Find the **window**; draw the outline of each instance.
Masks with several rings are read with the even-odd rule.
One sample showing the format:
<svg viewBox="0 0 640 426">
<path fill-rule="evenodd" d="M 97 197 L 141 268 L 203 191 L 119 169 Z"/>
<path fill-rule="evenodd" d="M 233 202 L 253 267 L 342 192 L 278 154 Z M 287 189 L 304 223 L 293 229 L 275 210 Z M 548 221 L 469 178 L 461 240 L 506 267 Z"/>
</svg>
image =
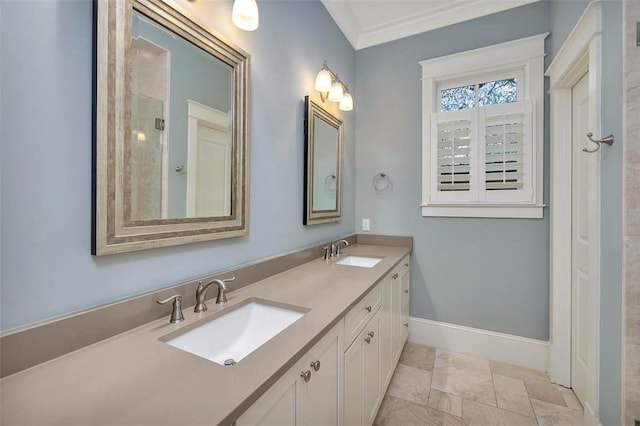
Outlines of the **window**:
<svg viewBox="0 0 640 426">
<path fill-rule="evenodd" d="M 542 218 L 543 83 L 544 40 L 547 34 L 443 57 L 422 61 L 423 79 L 423 200 L 421 205 L 423 216 L 500 217 Z"/>
</svg>

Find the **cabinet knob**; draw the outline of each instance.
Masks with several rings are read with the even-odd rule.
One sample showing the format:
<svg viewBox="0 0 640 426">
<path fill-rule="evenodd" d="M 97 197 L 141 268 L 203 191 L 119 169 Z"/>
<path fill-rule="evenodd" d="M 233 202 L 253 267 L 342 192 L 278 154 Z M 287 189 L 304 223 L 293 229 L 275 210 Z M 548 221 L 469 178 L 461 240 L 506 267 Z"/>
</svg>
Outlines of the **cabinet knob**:
<svg viewBox="0 0 640 426">
<path fill-rule="evenodd" d="M 371 342 L 371 337 L 367 337 L 363 340 L 368 344 L 372 343 Z"/>
<path fill-rule="evenodd" d="M 375 334 L 374 333 L 373 331 L 372 331 L 368 333 L 368 336 L 371 338 L 373 338 Z"/>
<path fill-rule="evenodd" d="M 397 274 L 396 272 L 392 277 L 393 279 L 397 279 L 399 276 L 398 272 Z"/>
<path fill-rule="evenodd" d="M 406 289 L 403 291 L 407 294 L 410 292 L 408 291 L 410 290 Z"/>
<path fill-rule="evenodd" d="M 318 360 L 314 361 L 309 365 L 317 372 L 319 370 L 321 366 L 321 362 Z"/>
<path fill-rule="evenodd" d="M 311 372 L 312 371 L 309 370 L 301 372 L 300 376 L 304 379 L 305 382 L 309 382 L 311 378 Z"/>
<path fill-rule="evenodd" d="M 367 312 L 371 312 L 372 311 L 372 307 L 373 306 L 369 305 L 365 308 L 367 311 Z"/>
<path fill-rule="evenodd" d="M 409 267 L 409 263 L 407 262 L 405 263 L 404 264 L 405 267 Z"/>
<path fill-rule="evenodd" d="M 402 324 L 406 327 L 407 327 L 410 325 L 407 323 Z"/>
</svg>

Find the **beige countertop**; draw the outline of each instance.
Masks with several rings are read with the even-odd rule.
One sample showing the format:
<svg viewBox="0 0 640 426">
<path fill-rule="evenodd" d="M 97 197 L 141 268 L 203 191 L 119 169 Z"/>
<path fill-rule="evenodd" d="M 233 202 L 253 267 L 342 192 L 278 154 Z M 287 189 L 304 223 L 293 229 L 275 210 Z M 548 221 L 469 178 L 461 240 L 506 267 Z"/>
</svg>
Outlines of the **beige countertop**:
<svg viewBox="0 0 640 426">
<path fill-rule="evenodd" d="M 167 317 L 147 324 L 0 380 L 0 425 L 101 425 L 106 424 L 129 425 L 204 425 L 232 423 L 243 412 L 291 366 L 371 288 L 409 252 L 410 248 L 372 245 L 351 245 L 340 258 L 350 254 L 384 257 L 382 261 L 372 268 L 336 265 L 334 260 L 317 259 L 250 285 L 228 294 L 228 304 L 216 305 L 213 300 L 208 300 L 209 311 L 196 314 L 191 307 L 184 307 L 185 322 L 170 324 Z M 168 345 L 160 340 L 163 336 L 198 322 L 206 322 L 222 310 L 227 310 L 251 296 L 306 308 L 308 312 L 299 320 L 232 367 L 226 367 Z"/>
</svg>

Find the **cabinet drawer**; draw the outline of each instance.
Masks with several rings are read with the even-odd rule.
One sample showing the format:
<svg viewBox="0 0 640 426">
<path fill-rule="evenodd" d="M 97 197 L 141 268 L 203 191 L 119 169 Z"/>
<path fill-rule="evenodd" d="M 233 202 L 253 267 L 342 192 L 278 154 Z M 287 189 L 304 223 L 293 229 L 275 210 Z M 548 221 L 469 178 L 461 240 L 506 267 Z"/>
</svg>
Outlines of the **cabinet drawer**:
<svg viewBox="0 0 640 426">
<path fill-rule="evenodd" d="M 345 317 L 345 348 L 348 348 L 366 324 L 374 315 L 381 306 L 381 285 L 379 284 L 372 290 L 347 313 Z"/>
</svg>

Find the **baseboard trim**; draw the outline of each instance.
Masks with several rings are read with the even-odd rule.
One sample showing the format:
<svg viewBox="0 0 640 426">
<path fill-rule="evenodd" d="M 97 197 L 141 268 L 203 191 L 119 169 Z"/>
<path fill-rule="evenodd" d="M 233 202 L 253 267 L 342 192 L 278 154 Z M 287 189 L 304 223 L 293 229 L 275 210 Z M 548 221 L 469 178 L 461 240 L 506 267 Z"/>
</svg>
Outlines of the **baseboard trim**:
<svg viewBox="0 0 640 426">
<path fill-rule="evenodd" d="M 426 345 L 451 351 L 463 353 L 521 366 L 545 372 L 548 370 L 549 342 L 512 335 L 430 320 L 410 316 L 409 325 L 409 341 L 415 343 Z"/>
</svg>

